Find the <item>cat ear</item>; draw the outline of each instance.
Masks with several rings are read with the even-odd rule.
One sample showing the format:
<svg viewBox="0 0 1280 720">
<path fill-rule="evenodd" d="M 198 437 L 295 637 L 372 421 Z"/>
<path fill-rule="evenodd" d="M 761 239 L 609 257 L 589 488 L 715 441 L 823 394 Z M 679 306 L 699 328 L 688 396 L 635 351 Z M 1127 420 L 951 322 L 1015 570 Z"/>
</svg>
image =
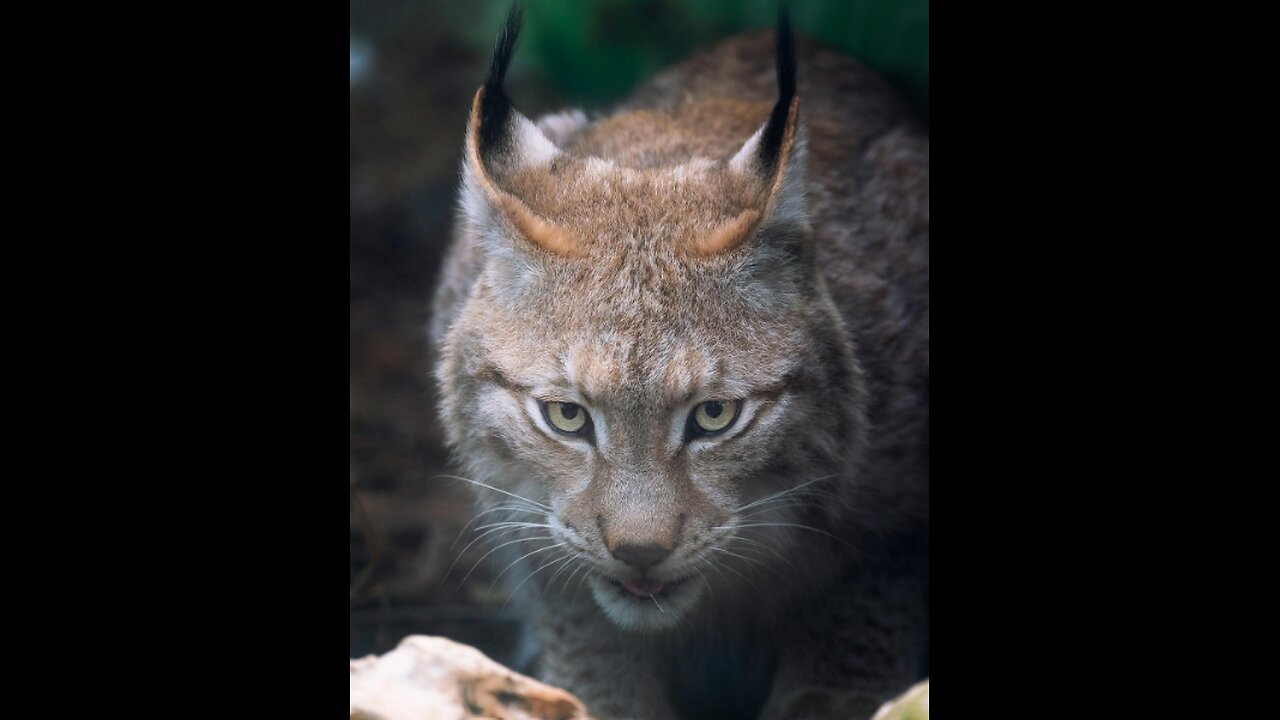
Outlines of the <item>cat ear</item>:
<svg viewBox="0 0 1280 720">
<path fill-rule="evenodd" d="M 514 173 L 547 166 L 561 154 L 560 150 L 532 121 L 516 110 L 502 87 L 519 34 L 521 12 L 518 6 L 513 6 L 493 53 L 488 77 L 475 96 L 467 130 L 462 197 L 464 211 L 470 224 L 490 240 L 496 240 L 490 232 L 494 219 L 504 223 L 508 232 L 498 234 L 506 237 L 508 242 L 528 243 L 558 255 L 578 255 L 581 249 L 568 232 L 539 216 L 507 188 L 507 181 Z"/>
<path fill-rule="evenodd" d="M 762 185 L 760 201 L 763 206 L 762 218 L 770 222 L 792 222 L 805 220 L 804 178 L 806 158 L 805 133 L 799 121 L 799 98 L 793 97 L 788 100 L 780 99 L 768 121 L 740 149 L 729 162 L 729 170 L 758 178 Z"/>
<path fill-rule="evenodd" d="M 719 231 L 707 237 L 698 249 L 700 254 L 711 254 L 729 249 L 754 236 L 768 235 L 781 238 L 780 243 L 785 244 L 797 239 L 807 224 L 807 210 L 804 196 L 806 152 L 805 133 L 799 117 L 800 104 L 796 92 L 796 69 L 794 40 L 785 9 L 780 12 L 776 43 L 779 97 L 766 123 L 750 137 L 728 162 L 728 171 L 746 176 L 757 191 L 749 202 L 750 207 Z"/>
</svg>

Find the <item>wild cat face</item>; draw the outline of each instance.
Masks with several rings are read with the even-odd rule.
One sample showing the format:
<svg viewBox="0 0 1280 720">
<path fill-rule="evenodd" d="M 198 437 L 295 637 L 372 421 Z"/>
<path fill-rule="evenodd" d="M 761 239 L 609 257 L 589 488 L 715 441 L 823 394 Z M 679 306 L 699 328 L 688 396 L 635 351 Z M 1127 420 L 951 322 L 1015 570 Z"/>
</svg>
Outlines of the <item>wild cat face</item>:
<svg viewBox="0 0 1280 720">
<path fill-rule="evenodd" d="M 812 367 L 820 358 L 801 349 L 810 346 L 804 314 L 754 308 L 745 294 L 709 277 L 625 288 L 584 262 L 580 272 L 550 273 L 525 288 L 525 300 L 513 307 L 487 300 L 483 285 L 459 322 L 455 342 L 467 349 L 465 383 L 455 383 L 460 443 L 480 480 L 536 502 L 510 513 L 511 521 L 532 523 L 527 536 L 546 539 L 525 549 L 551 587 L 565 589 L 577 569 L 605 612 L 623 627 L 660 627 L 678 622 L 696 603 L 708 585 L 736 579 L 735 555 L 770 564 L 787 543 L 756 530 L 734 545 L 747 523 L 780 520 L 781 516 L 742 511 L 751 502 L 818 476 L 827 457 L 819 448 L 834 428 L 814 425 L 833 421 Z M 685 305 L 669 307 L 655 299 L 680 297 Z M 750 543 L 770 542 L 767 553 Z M 790 510 L 780 505 L 759 511 Z"/>
<path fill-rule="evenodd" d="M 512 42 L 503 37 L 489 82 L 477 94 L 468 131 L 462 203 L 462 234 L 484 266 L 447 338 L 438 373 L 448 438 L 474 479 L 504 494 L 487 496 L 488 511 L 508 513 L 509 529 L 538 584 L 551 593 L 580 574 L 605 614 L 626 629 L 662 629 L 680 624 L 707 593 L 742 591 L 730 571 L 748 583 L 761 568 L 774 569 L 790 546 L 807 539 L 791 529 L 810 525 L 818 513 L 795 493 L 832 474 L 857 431 L 856 368 L 808 252 L 803 195 L 803 141 L 795 99 L 785 90 L 765 124 L 722 157 L 679 154 L 670 148 L 714 146 L 670 141 L 690 132 L 679 115 L 615 119 L 634 139 L 662 138 L 652 152 L 632 152 L 629 159 L 567 152 L 512 108 L 500 85 Z"/>
</svg>

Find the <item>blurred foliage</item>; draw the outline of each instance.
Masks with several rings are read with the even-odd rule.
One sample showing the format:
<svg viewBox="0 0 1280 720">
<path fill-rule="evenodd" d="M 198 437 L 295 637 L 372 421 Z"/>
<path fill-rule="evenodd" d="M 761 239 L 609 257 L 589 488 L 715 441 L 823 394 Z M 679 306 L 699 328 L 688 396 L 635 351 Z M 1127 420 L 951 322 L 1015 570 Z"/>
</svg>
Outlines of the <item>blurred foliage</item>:
<svg viewBox="0 0 1280 720">
<path fill-rule="evenodd" d="M 525 30 L 513 72 L 535 72 L 566 101 L 600 107 L 620 99 L 647 77 L 701 46 L 745 30 L 775 26 L 779 0 L 525 0 Z M 929 12 L 928 0 L 792 0 L 789 5 L 794 28 L 840 49 L 882 73 L 923 110 L 928 112 Z M 384 35 L 395 24 L 416 25 L 414 21 L 429 13 L 434 31 L 447 30 L 459 43 L 487 49 L 493 44 L 511 0 L 478 0 L 450 3 L 427 11 L 423 4 L 381 0 L 356 0 L 352 7 L 352 34 Z"/>
</svg>

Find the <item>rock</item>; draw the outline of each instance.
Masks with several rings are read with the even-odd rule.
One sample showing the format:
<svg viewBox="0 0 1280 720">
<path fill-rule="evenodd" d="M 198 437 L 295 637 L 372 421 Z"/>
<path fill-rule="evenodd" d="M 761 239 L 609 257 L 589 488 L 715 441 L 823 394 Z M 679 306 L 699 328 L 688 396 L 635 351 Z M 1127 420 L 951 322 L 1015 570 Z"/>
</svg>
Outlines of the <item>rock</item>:
<svg viewBox="0 0 1280 720">
<path fill-rule="evenodd" d="M 477 720 L 495 718 L 506 720 L 593 720 L 580 700 L 566 691 L 536 681 L 495 662 L 473 647 L 442 638 L 418 635 L 406 637 L 391 653 L 350 660 L 350 720 Z M 872 720 L 929 720 L 929 680 L 924 680 L 895 700 L 882 705 Z"/>
<path fill-rule="evenodd" d="M 881 707 L 872 720 L 928 720 L 929 714 L 929 683 L 927 679 L 914 686 L 901 696 Z"/>
<path fill-rule="evenodd" d="M 350 689 L 350 720 L 478 720 L 482 718 L 501 718 L 505 720 L 591 720 L 582 702 L 566 691 L 543 684 L 498 664 L 473 647 L 437 637 L 408 636 L 392 651 L 383 655 L 351 660 Z"/>
</svg>

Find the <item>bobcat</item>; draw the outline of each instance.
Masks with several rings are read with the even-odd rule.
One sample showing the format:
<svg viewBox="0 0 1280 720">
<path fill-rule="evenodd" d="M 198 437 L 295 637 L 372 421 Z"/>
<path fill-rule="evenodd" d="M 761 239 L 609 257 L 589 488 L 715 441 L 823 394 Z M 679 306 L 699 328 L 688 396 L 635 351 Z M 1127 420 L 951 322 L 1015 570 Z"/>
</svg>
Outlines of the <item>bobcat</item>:
<svg viewBox="0 0 1280 720">
<path fill-rule="evenodd" d="M 466 134 L 459 217 L 435 301 L 432 330 L 446 439 L 478 490 L 480 507 L 524 565 L 534 629 L 541 643 L 538 676 L 579 695 L 595 715 L 633 718 L 862 718 L 928 672 L 928 139 L 884 82 L 857 63 L 790 32 L 784 15 L 776 31 L 731 38 L 656 76 L 611 115 L 592 119 L 576 110 L 531 121 L 515 109 L 503 87 L 521 22 L 513 10 L 495 48 L 488 78 L 475 95 Z"/>
</svg>

